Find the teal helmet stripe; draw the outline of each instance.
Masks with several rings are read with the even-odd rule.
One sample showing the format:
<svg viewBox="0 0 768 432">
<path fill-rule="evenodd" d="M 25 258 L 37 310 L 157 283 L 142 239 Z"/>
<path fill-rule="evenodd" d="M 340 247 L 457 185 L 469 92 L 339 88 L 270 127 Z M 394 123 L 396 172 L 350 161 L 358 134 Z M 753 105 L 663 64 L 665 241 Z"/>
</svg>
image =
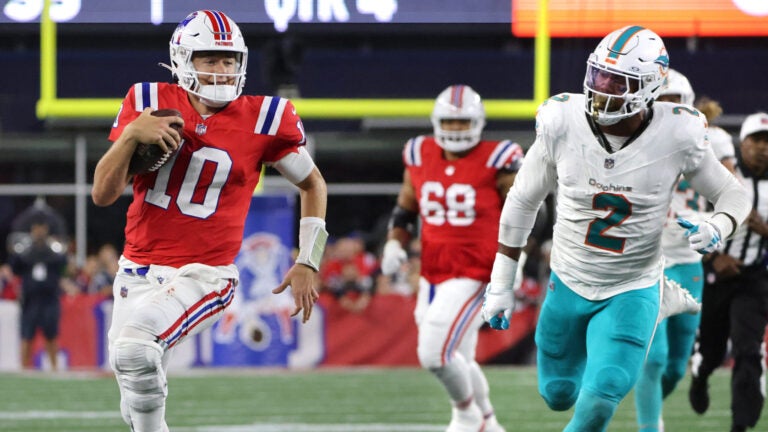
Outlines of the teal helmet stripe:
<svg viewBox="0 0 768 432">
<path fill-rule="evenodd" d="M 630 38 L 640 31 L 645 29 L 644 27 L 638 26 L 629 27 L 618 37 L 613 45 L 609 50 L 610 51 L 609 58 L 617 58 L 624 46 Z"/>
</svg>

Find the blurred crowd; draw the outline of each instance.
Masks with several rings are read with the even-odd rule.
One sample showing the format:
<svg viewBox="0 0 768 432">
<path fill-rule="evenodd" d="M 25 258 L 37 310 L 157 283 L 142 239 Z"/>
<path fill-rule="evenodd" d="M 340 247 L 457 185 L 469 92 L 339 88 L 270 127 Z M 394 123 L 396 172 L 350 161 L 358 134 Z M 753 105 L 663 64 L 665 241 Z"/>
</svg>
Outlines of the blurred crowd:
<svg viewBox="0 0 768 432">
<path fill-rule="evenodd" d="M 322 291 L 332 295 L 346 310 L 356 313 L 363 312 L 375 294 L 415 295 L 418 289 L 420 266 L 420 243 L 417 238 L 412 241 L 408 250 L 408 259 L 394 276 L 385 276 L 380 271 L 379 254 L 366 248 L 365 236 L 358 232 L 330 240 L 318 277 Z M 114 244 L 102 244 L 95 253 L 88 254 L 82 267 L 77 264 L 73 249 L 68 254 L 67 264 L 60 282 L 61 294 L 69 296 L 84 294 L 97 294 L 108 298 L 112 296 L 112 285 L 118 269 L 119 252 Z M 525 270 L 526 280 L 521 287 L 521 296 L 524 301 L 538 302 L 540 280 L 547 275 L 548 243 L 544 242 L 541 246 L 536 245 L 536 256 L 531 259 Z M 13 274 L 7 263 L 0 264 L 0 299 L 15 300 L 21 296 L 21 277 Z"/>
<path fill-rule="evenodd" d="M 62 295 L 74 296 L 82 294 L 98 294 L 107 297 L 112 297 L 112 284 L 118 269 L 119 252 L 113 244 L 104 244 L 94 253 L 88 255 L 82 267 L 77 264 L 74 253 L 68 253 L 66 266 L 60 280 L 60 291 Z M 0 299 L 9 300 L 18 300 L 21 295 L 21 276 L 13 273 L 10 266 L 4 262 L 0 267 Z"/>
</svg>

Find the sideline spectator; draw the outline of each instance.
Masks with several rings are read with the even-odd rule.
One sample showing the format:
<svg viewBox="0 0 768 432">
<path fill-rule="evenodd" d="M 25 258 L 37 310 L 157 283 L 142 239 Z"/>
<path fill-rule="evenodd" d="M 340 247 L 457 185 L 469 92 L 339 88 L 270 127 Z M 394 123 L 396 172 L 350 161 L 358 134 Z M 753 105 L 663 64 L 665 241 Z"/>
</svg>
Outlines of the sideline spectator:
<svg viewBox="0 0 768 432">
<path fill-rule="evenodd" d="M 18 228 L 28 228 L 27 232 L 15 231 L 10 237 L 11 253 L 9 257 L 9 264 L 13 272 L 22 278 L 21 295 L 19 299 L 21 310 L 21 345 L 22 367 L 33 368 L 32 342 L 38 329 L 42 330 L 45 340 L 45 347 L 52 370 L 57 370 L 58 338 L 59 331 L 61 282 L 67 263 L 65 243 L 51 233 L 57 222 L 54 210 L 39 201 L 33 205 L 32 211 L 24 211 L 13 225 Z"/>
<path fill-rule="evenodd" d="M 354 234 L 337 240 L 331 247 L 330 254 L 320 273 L 323 284 L 323 288 L 333 294 L 337 299 L 342 307 L 353 313 L 361 313 L 366 309 L 371 300 L 374 290 L 373 282 L 378 263 L 374 255 L 366 251 L 363 239 L 359 236 Z"/>
<path fill-rule="evenodd" d="M 19 278 L 14 275 L 12 270 L 9 265 L 5 264 L 0 265 L 0 300 L 17 300 L 20 294 L 20 287 L 21 283 Z"/>
<path fill-rule="evenodd" d="M 113 293 L 113 286 L 115 277 L 119 269 L 119 257 L 117 249 L 111 244 L 103 244 L 95 257 L 96 269 L 93 275 L 88 286 L 88 293 L 104 295 L 106 297 L 112 297 Z"/>
<path fill-rule="evenodd" d="M 375 290 L 377 294 L 396 294 L 406 296 L 410 296 L 414 295 L 418 292 L 421 266 L 421 245 L 419 237 L 411 240 L 407 252 L 407 259 L 393 275 L 385 275 L 381 272 L 377 277 Z"/>
</svg>

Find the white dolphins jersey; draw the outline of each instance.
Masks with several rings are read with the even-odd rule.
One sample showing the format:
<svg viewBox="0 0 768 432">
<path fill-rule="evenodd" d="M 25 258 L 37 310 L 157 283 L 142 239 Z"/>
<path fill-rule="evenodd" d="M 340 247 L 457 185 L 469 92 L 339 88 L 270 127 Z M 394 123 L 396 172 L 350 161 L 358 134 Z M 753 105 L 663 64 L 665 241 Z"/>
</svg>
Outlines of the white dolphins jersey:
<svg viewBox="0 0 768 432">
<path fill-rule="evenodd" d="M 708 218 L 710 214 L 704 212 L 707 208 L 707 200 L 696 192 L 692 188 L 684 178 L 681 176 L 675 187 L 672 201 L 666 224 L 663 231 L 662 240 L 662 247 L 665 260 L 665 267 L 682 264 L 696 263 L 702 259 L 702 255 L 691 249 L 687 240 L 684 236 L 685 230 L 676 223 L 676 217 L 681 216 L 695 223 L 702 221 Z M 731 135 L 721 128 L 711 125 L 706 133 L 712 149 L 718 161 L 735 157 L 735 152 Z"/>
<path fill-rule="evenodd" d="M 586 116 L 584 94 L 562 94 L 551 98 L 541 106 L 537 115 L 537 137 L 535 145 L 542 146 L 535 152 L 545 159 L 544 164 L 555 170 L 557 179 L 557 219 L 554 228 L 551 267 L 562 281 L 581 296 L 593 300 L 605 299 L 622 292 L 649 287 L 661 278 L 661 235 L 679 175 L 695 170 L 710 149 L 706 134 L 706 119 L 699 112 L 684 105 L 661 103 L 653 105 L 653 119 L 632 143 L 613 153 L 606 151 L 592 130 Z"/>
</svg>

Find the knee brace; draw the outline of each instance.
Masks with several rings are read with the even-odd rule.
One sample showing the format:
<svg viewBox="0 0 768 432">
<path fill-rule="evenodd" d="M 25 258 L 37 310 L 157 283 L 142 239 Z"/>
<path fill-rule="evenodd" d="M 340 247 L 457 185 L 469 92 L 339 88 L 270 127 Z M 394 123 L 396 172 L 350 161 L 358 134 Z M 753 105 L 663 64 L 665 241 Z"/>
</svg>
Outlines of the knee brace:
<svg viewBox="0 0 768 432">
<path fill-rule="evenodd" d="M 140 412 L 149 412 L 164 406 L 167 393 L 167 382 L 162 363 L 163 349 L 155 342 L 138 338 L 120 337 L 115 341 L 110 354 L 110 363 L 115 373 L 120 386 L 125 404 L 121 403 L 121 408 L 128 408 Z"/>
</svg>

